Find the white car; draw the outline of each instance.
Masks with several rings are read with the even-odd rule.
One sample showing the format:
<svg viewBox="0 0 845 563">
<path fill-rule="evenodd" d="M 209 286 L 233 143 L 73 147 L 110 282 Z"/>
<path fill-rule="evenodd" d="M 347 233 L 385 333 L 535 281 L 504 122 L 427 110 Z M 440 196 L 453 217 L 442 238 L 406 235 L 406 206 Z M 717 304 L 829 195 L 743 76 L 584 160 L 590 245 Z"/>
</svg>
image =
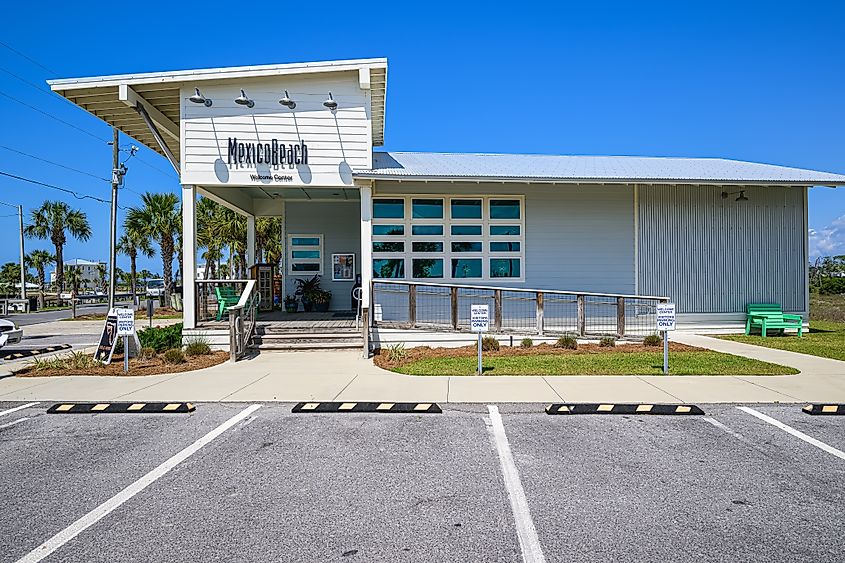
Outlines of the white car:
<svg viewBox="0 0 845 563">
<path fill-rule="evenodd" d="M 150 279 L 147 284 L 146 293 L 148 297 L 162 297 L 164 294 L 164 279 Z"/>
<path fill-rule="evenodd" d="M 16 344 L 21 342 L 23 334 L 23 329 L 17 326 L 17 324 L 7 319 L 0 319 L 0 348 L 8 344 Z"/>
</svg>

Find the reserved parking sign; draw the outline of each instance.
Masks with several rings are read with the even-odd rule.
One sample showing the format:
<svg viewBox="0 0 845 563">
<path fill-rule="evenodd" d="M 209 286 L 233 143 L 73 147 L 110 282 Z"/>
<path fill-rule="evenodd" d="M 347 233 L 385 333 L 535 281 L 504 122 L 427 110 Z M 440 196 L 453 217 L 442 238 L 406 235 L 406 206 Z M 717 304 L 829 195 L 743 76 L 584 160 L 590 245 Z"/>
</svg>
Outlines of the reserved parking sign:
<svg viewBox="0 0 845 563">
<path fill-rule="evenodd" d="M 676 329 L 676 305 L 673 303 L 659 303 L 656 307 L 656 327 L 658 331 L 672 331 Z"/>
<path fill-rule="evenodd" d="M 472 315 L 470 319 L 472 332 L 485 332 L 489 331 L 489 305 L 484 304 L 480 305 L 473 304 L 470 311 Z"/>
</svg>

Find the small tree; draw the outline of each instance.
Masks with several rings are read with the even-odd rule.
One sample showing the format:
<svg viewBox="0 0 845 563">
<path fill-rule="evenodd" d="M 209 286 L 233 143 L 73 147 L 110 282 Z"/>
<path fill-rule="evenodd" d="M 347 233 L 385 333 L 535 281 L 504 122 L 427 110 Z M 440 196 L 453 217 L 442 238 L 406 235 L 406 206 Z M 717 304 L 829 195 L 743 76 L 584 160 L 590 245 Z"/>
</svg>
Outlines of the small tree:
<svg viewBox="0 0 845 563">
<path fill-rule="evenodd" d="M 39 309 L 45 308 L 45 271 L 47 267 L 55 262 L 55 257 L 47 250 L 33 250 L 26 258 L 27 266 L 36 269 L 36 276 L 39 287 L 39 295 L 38 297 Z"/>
<path fill-rule="evenodd" d="M 82 276 L 81 270 L 77 267 L 73 266 L 68 266 L 65 271 L 65 279 L 71 290 L 72 318 L 76 319 L 76 305 L 79 286 L 86 281 Z"/>
</svg>

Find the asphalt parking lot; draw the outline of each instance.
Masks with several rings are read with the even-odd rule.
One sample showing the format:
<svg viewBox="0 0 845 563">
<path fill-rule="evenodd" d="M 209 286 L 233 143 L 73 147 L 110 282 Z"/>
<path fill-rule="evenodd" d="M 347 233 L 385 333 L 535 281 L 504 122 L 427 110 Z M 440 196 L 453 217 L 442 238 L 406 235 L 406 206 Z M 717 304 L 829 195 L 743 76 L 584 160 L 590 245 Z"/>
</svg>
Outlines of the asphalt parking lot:
<svg viewBox="0 0 845 563">
<path fill-rule="evenodd" d="M 53 561 L 551 561 L 653 560 L 838 561 L 845 559 L 845 458 L 845 416 L 811 417 L 795 406 L 750 406 L 753 410 L 818 441 L 815 445 L 731 405 L 703 406 L 707 416 L 547 416 L 542 405 L 497 405 L 500 416 L 483 405 L 443 405 L 443 414 L 291 414 L 291 405 L 201 404 L 193 414 L 46 415 L 47 404 L 0 403 L 0 561 Z"/>
</svg>

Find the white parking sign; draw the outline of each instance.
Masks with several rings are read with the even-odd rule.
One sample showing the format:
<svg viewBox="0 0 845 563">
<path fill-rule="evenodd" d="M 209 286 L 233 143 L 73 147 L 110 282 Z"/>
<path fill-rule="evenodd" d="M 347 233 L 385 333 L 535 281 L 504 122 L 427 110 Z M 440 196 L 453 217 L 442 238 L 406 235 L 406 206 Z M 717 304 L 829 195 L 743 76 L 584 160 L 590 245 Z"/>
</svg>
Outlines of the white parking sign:
<svg viewBox="0 0 845 563">
<path fill-rule="evenodd" d="M 489 305 L 477 305 L 473 304 L 471 307 L 471 332 L 485 332 L 489 331 Z"/>
<path fill-rule="evenodd" d="M 656 307 L 656 327 L 658 331 L 672 331 L 676 329 L 676 307 L 674 303 L 659 303 Z"/>
<path fill-rule="evenodd" d="M 135 334 L 134 313 L 133 309 L 122 308 L 116 309 L 117 323 L 117 336 L 131 336 Z"/>
</svg>

